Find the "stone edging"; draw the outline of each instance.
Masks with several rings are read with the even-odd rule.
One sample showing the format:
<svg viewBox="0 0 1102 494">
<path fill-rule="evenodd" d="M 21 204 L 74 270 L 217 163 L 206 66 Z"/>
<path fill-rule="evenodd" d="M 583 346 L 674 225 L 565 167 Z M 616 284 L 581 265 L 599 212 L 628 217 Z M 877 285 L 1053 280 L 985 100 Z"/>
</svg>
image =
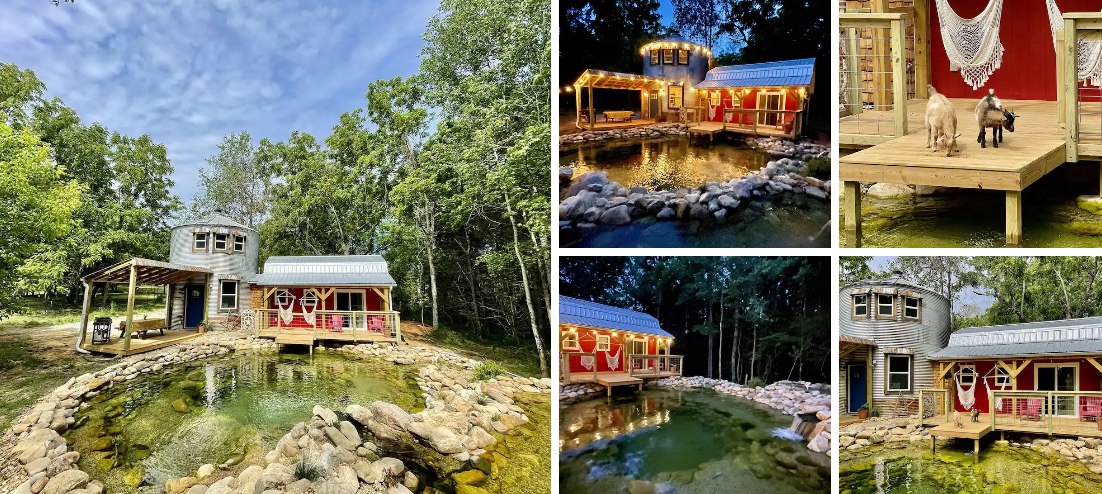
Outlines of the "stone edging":
<svg viewBox="0 0 1102 494">
<path fill-rule="evenodd" d="M 639 127 L 593 131 L 585 131 L 560 136 L 560 146 L 576 146 L 591 143 L 612 140 L 631 139 L 652 138 L 666 136 L 679 136 L 688 135 L 688 126 L 680 123 L 660 123 Z"/>
</svg>

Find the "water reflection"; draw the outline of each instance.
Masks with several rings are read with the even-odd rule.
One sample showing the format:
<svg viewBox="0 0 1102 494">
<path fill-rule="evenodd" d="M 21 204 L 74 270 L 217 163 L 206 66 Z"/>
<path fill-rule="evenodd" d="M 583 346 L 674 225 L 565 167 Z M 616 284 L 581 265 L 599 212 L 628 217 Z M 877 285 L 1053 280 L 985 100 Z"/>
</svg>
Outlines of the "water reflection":
<svg viewBox="0 0 1102 494">
<path fill-rule="evenodd" d="M 682 187 L 698 187 L 710 181 L 728 181 L 765 166 L 769 159 L 768 155 L 739 143 L 718 142 L 710 145 L 694 145 L 688 138 L 668 137 L 625 143 L 602 143 L 588 145 L 560 153 L 560 165 L 575 167 L 575 177 L 589 171 L 604 170 L 609 174 L 609 180 L 625 186 L 642 186 L 650 190 L 667 190 Z"/>
</svg>

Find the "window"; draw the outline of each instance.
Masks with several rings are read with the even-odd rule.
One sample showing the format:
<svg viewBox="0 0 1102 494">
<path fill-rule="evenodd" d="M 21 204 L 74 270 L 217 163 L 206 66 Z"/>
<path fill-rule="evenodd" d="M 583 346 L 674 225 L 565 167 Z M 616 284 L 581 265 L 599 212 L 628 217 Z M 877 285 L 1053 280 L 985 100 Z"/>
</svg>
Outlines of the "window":
<svg viewBox="0 0 1102 494">
<path fill-rule="evenodd" d="M 677 63 L 681 65 L 688 65 L 689 54 L 689 50 L 685 49 L 682 50 L 678 50 L 678 58 Z"/>
<path fill-rule="evenodd" d="M 894 297 L 890 295 L 879 294 L 876 296 L 877 300 L 877 318 L 884 317 L 890 318 L 894 316 Z"/>
<path fill-rule="evenodd" d="M 683 91 L 683 87 L 679 85 L 670 85 L 668 88 L 668 105 L 670 109 L 680 109 L 682 105 Z"/>
<path fill-rule="evenodd" d="M 207 246 L 208 234 L 204 232 L 205 233 L 193 233 L 193 251 L 207 251 Z"/>
<path fill-rule="evenodd" d="M 888 391 L 911 391 L 911 369 L 912 357 L 909 355 L 886 355 L 887 371 Z"/>
<path fill-rule="evenodd" d="M 562 349 L 569 350 L 576 350 L 580 349 L 579 342 L 579 338 L 577 333 L 573 331 L 568 331 L 563 333 L 562 344 L 561 342 Z"/>
<path fill-rule="evenodd" d="M 659 339 L 656 345 L 657 353 L 660 355 L 669 355 L 669 343 L 665 340 Z"/>
<path fill-rule="evenodd" d="M 228 251 L 228 246 L 229 236 L 228 234 L 216 233 L 214 236 L 214 251 Z"/>
<path fill-rule="evenodd" d="M 219 308 L 222 310 L 233 310 L 237 309 L 238 303 L 238 282 L 234 280 L 223 280 L 220 282 L 219 303 Z"/>
<path fill-rule="evenodd" d="M 650 50 L 650 61 L 651 65 L 660 65 L 661 61 L 660 60 L 660 50 Z"/>
<path fill-rule="evenodd" d="M 714 106 L 718 106 L 722 104 L 722 96 L 721 92 L 717 91 L 711 91 L 707 93 L 708 97 L 708 104 Z"/>
<path fill-rule="evenodd" d="M 868 316 L 868 294 L 857 294 L 853 296 L 853 316 Z"/>
<path fill-rule="evenodd" d="M 335 292 L 335 310 L 346 312 L 359 312 L 365 310 L 365 292 L 361 290 L 347 290 Z M 362 329 L 366 327 L 366 319 L 364 314 L 346 314 L 341 317 L 342 327 L 347 328 L 358 328 Z"/>
<path fill-rule="evenodd" d="M 663 64 L 674 64 L 675 62 L 674 53 L 674 49 L 663 49 Z"/>
<path fill-rule="evenodd" d="M 1003 387 L 1012 385 L 1010 375 L 1008 371 L 1001 366 L 997 365 L 995 367 L 995 386 Z"/>
<path fill-rule="evenodd" d="M 920 312 L 920 299 L 911 297 L 905 297 L 904 302 L 903 317 L 906 319 L 911 319 L 918 320 Z"/>
<path fill-rule="evenodd" d="M 287 307 L 291 306 L 294 302 L 295 298 L 289 291 L 285 290 L 279 290 L 276 294 L 275 298 L 275 302 L 278 307 Z"/>
<path fill-rule="evenodd" d="M 595 351 L 610 351 L 611 347 L 610 342 L 610 335 L 598 335 L 596 344 Z"/>
<path fill-rule="evenodd" d="M 975 381 L 976 377 L 975 365 L 961 365 L 958 376 L 961 386 L 966 387 L 972 386 Z"/>
<path fill-rule="evenodd" d="M 647 354 L 647 344 L 646 340 L 637 339 L 632 341 L 632 349 L 631 353 L 640 355 Z"/>
<path fill-rule="evenodd" d="M 233 238 L 234 246 L 233 248 L 234 252 L 245 252 L 245 236 L 236 236 L 236 234 Z"/>
<path fill-rule="evenodd" d="M 784 109 L 784 104 L 785 98 L 782 92 L 759 91 L 757 101 L 757 108 L 763 110 L 772 110 L 758 113 L 758 125 L 780 126 L 782 122 L 782 118 L 779 111 Z"/>
</svg>

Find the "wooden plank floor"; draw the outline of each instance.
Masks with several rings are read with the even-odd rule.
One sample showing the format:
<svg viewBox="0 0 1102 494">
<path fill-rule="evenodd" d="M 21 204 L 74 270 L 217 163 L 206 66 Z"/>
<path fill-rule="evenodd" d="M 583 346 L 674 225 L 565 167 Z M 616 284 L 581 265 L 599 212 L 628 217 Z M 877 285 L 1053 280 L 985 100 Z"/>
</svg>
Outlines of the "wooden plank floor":
<svg viewBox="0 0 1102 494">
<path fill-rule="evenodd" d="M 99 345 L 94 345 L 87 343 L 81 347 L 92 352 L 123 356 L 143 353 L 153 351 L 190 340 L 200 336 L 196 330 L 176 329 L 178 330 L 166 330 L 163 336 L 156 332 L 150 332 L 146 338 L 139 338 L 134 334 L 131 339 L 129 351 L 123 351 L 124 339 L 116 337 L 118 331 L 112 331 L 112 339 L 110 343 Z"/>
<path fill-rule="evenodd" d="M 348 329 L 343 331 L 319 331 L 314 334 L 314 339 L 318 340 L 360 342 L 394 342 L 394 338 L 376 332 L 372 332 L 365 330 L 352 330 Z M 281 334 L 278 328 L 273 328 L 275 327 L 259 331 L 257 336 L 268 338 L 276 338 Z M 293 335 L 308 335 L 313 332 L 307 329 L 302 331 L 288 330 L 284 329 L 283 333 Z"/>
<path fill-rule="evenodd" d="M 925 419 L 922 423 L 926 426 L 934 426 L 930 433 L 936 436 L 941 437 L 974 438 L 975 433 L 985 428 L 990 432 L 1006 431 L 1048 435 L 1050 431 L 1050 424 L 1048 416 L 1042 416 L 1040 421 L 1029 420 L 1013 417 L 1008 414 L 1001 414 L 997 417 L 993 429 L 990 413 L 982 413 L 979 418 L 979 423 L 972 423 L 966 414 L 962 414 L 965 428 L 959 429 L 942 415 Z M 1051 430 L 1051 435 L 1075 437 L 1102 437 L 1102 430 L 1099 430 L 1097 422 L 1085 421 L 1075 417 L 1056 417 L 1052 419 Z M 951 435 L 955 432 L 962 435 Z"/>
<path fill-rule="evenodd" d="M 695 134 L 706 135 L 710 137 L 723 132 L 729 132 L 747 135 L 780 136 L 787 136 L 783 130 L 773 127 L 764 125 L 757 127 L 756 133 L 753 127 L 737 126 L 731 124 L 726 126 L 721 122 L 704 121 L 688 124 L 690 134 Z"/>
</svg>

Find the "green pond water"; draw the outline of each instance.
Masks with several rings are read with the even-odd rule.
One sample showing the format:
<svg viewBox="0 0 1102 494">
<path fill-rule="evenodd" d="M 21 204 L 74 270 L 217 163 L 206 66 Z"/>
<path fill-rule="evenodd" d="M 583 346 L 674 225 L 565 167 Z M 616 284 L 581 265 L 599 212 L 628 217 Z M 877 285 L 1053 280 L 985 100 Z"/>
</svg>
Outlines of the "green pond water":
<svg viewBox="0 0 1102 494">
<path fill-rule="evenodd" d="M 879 199 L 862 195 L 862 211 L 863 247 L 1001 247 L 1005 245 L 1005 192 L 965 189 L 951 194 L 900 199 Z M 1022 247 L 1102 247 L 1102 217 L 1079 209 L 1074 199 L 1079 195 L 1098 194 L 1097 164 L 1089 166 L 1066 164 L 1025 189 L 1022 199 L 1023 223 Z M 843 227 L 839 234 L 843 246 L 846 240 Z M 837 222 L 844 224 L 840 211 Z"/>
<path fill-rule="evenodd" d="M 66 433 L 71 448 L 81 452 L 80 467 L 105 483 L 108 492 L 135 491 L 141 484 L 160 488 L 168 478 L 191 475 L 204 463 L 220 464 L 230 461 L 256 464 L 295 423 L 309 419 L 316 403 L 341 411 L 347 402 L 365 404 L 375 400 L 386 400 L 412 412 L 424 406 L 415 380 L 416 368 L 381 361 L 353 359 L 333 352 L 319 352 L 313 356 L 266 353 L 230 356 L 178 367 L 169 372 L 113 385 L 107 392 L 91 400 L 92 406 L 76 415 L 78 426 Z"/>
<path fill-rule="evenodd" d="M 831 216 L 829 202 L 797 194 L 784 194 L 773 201 L 749 201 L 729 216 L 726 224 L 696 221 L 659 221 L 653 217 L 644 218 L 624 226 L 599 225 L 583 231 L 564 232 L 559 241 L 563 247 L 658 247 L 722 248 L 727 247 L 830 247 L 830 231 L 828 223 Z M 772 156 L 751 148 L 737 140 L 719 140 L 711 144 L 699 139 L 691 140 L 686 137 L 665 137 L 656 139 L 597 143 L 559 152 L 560 166 L 573 166 L 575 178 L 589 171 L 602 170 L 608 172 L 609 180 L 627 187 L 639 185 L 651 190 L 670 190 L 683 187 L 697 188 L 711 181 L 729 181 L 765 166 Z"/>
<path fill-rule="evenodd" d="M 487 483 L 481 487 L 493 493 L 508 494 L 551 493 L 551 413 L 550 394 L 518 394 L 514 397 L 517 405 L 524 409 L 529 419 L 528 423 L 510 431 L 499 442 L 487 456 L 492 462 L 489 468 L 490 472 Z M 485 469 L 484 465 L 476 464 L 473 466 Z"/>
<path fill-rule="evenodd" d="M 717 492 L 758 492 L 775 494 L 829 491 L 830 461 L 827 456 L 809 451 L 801 440 L 790 438 L 791 417 L 752 401 L 721 395 L 709 390 L 680 390 L 659 388 L 611 398 L 596 398 L 564 404 L 560 411 L 559 442 L 560 490 L 573 493 L 646 492 L 712 493 Z"/>
<path fill-rule="evenodd" d="M 842 453 L 840 457 L 840 494 L 892 493 L 927 494 L 950 492 L 1002 494 L 1013 493 L 1058 494 L 1083 494 L 1102 493 L 1102 476 L 1090 473 L 1082 463 L 1067 461 L 1055 456 L 1005 444 L 986 444 L 981 448 L 980 462 L 976 463 L 969 452 L 971 443 L 960 440 L 959 444 L 939 445 L 936 454 L 930 452 L 928 441 L 921 443 L 926 446 L 878 447 Z"/>
</svg>

